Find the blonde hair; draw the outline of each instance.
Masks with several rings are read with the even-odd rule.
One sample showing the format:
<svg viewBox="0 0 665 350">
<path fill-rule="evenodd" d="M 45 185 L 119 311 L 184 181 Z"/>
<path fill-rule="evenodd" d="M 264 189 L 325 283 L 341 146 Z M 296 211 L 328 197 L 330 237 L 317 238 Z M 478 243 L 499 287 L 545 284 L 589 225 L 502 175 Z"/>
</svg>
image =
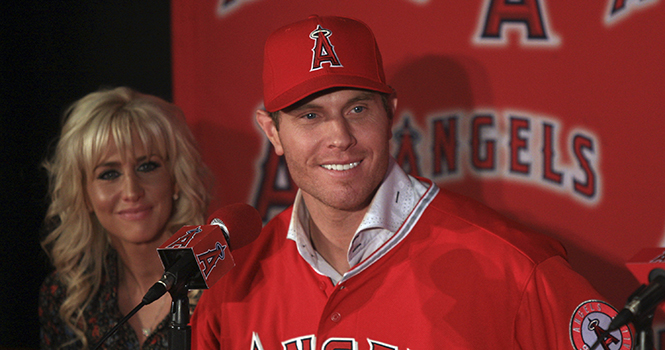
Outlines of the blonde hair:
<svg viewBox="0 0 665 350">
<path fill-rule="evenodd" d="M 87 95 L 70 106 L 64 114 L 63 126 L 53 157 L 43 163 L 49 175 L 49 193 L 51 201 L 46 214 L 46 221 L 49 232 L 41 243 L 66 288 L 66 298 L 59 310 L 60 317 L 74 332 L 86 349 L 88 345 L 85 336 L 87 322 L 83 318 L 83 312 L 99 289 L 102 278 L 104 261 L 110 246 L 108 236 L 86 203 L 86 180 L 103 155 L 112 137 L 122 156 L 132 145 L 132 136 L 137 135 L 145 148 L 162 156 L 179 191 L 167 227 L 172 233 L 184 225 L 203 224 L 210 199 L 212 180 L 209 170 L 203 163 L 194 138 L 186 123 L 182 111 L 176 106 L 154 96 L 139 93 L 127 87 L 119 87 L 111 90 L 101 90 Z"/>
</svg>

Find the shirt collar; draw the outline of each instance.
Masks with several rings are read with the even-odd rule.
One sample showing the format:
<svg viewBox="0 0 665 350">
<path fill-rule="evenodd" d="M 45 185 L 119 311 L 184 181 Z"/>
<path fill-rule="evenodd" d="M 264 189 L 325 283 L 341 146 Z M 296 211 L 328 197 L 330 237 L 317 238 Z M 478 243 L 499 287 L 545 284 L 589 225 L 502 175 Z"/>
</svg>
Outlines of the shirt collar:
<svg viewBox="0 0 665 350">
<path fill-rule="evenodd" d="M 422 195 L 427 191 L 428 185 L 405 173 L 391 156 L 387 173 L 375 195 L 353 238 L 347 254 L 350 266 L 354 266 L 370 255 L 391 237 L 398 230 L 415 206 Z M 287 237 L 295 242 L 301 256 L 319 273 L 330 277 L 335 281 L 342 277 L 318 254 L 311 243 L 309 229 L 309 222 L 310 216 L 302 197 L 302 192 L 298 190 L 294 204 Z"/>
</svg>

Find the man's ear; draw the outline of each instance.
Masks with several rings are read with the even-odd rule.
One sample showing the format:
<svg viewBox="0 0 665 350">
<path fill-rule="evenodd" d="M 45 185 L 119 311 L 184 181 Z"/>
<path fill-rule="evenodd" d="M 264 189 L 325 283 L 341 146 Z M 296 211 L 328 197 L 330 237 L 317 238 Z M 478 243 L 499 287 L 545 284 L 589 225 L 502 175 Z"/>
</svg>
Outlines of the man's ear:
<svg viewBox="0 0 665 350">
<path fill-rule="evenodd" d="M 393 116 L 397 109 L 397 96 L 395 92 L 394 92 L 390 95 L 389 99 L 389 103 L 391 106 L 393 110 Z"/>
<path fill-rule="evenodd" d="M 397 109 L 397 99 L 396 92 L 393 92 L 389 97 L 388 101 L 388 105 L 392 108 L 392 115 L 391 124 L 394 122 Z M 387 137 L 391 140 L 393 135 L 392 131 L 392 127 L 390 127 L 388 133 L 389 131 L 389 136 Z"/>
<path fill-rule="evenodd" d="M 277 155 L 281 157 L 284 153 L 279 136 L 277 128 L 273 120 L 268 112 L 264 110 L 256 110 L 256 120 L 259 125 L 273 146 Z"/>
</svg>

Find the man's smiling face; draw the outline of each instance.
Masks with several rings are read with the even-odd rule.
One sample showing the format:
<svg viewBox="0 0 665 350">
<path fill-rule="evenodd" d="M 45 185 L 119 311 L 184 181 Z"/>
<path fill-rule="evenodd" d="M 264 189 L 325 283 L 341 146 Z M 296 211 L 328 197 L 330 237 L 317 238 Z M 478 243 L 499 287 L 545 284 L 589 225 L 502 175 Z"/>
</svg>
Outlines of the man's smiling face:
<svg viewBox="0 0 665 350">
<path fill-rule="evenodd" d="M 280 112 L 279 131 L 267 114 L 257 116 L 259 122 L 275 148 L 278 155 L 284 155 L 292 178 L 302 191 L 308 205 L 321 205 L 340 210 L 359 210 L 368 206 L 376 190 L 386 174 L 389 162 L 389 141 L 391 137 L 391 122 L 380 94 L 366 90 L 352 89 L 335 89 L 314 95 Z"/>
</svg>

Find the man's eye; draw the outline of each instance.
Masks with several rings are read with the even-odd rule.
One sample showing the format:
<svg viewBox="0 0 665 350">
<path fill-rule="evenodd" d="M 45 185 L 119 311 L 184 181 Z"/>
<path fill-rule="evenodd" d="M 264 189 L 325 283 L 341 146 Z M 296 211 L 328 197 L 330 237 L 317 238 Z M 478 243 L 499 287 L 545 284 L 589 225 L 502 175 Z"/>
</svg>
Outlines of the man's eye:
<svg viewBox="0 0 665 350">
<path fill-rule="evenodd" d="M 118 178 L 120 174 L 118 171 L 114 170 L 107 170 L 98 175 L 97 178 L 101 180 L 112 180 Z"/>
<path fill-rule="evenodd" d="M 142 164 L 138 167 L 138 171 L 145 172 L 150 172 L 160 167 L 160 164 L 151 161 Z"/>
<path fill-rule="evenodd" d="M 303 118 L 310 120 L 314 119 L 318 116 L 314 113 L 308 113 L 304 115 L 303 114 Z"/>
<path fill-rule="evenodd" d="M 356 106 L 353 108 L 353 112 L 356 113 L 360 113 L 364 111 L 365 109 L 366 111 L 366 107 L 362 106 Z"/>
</svg>

